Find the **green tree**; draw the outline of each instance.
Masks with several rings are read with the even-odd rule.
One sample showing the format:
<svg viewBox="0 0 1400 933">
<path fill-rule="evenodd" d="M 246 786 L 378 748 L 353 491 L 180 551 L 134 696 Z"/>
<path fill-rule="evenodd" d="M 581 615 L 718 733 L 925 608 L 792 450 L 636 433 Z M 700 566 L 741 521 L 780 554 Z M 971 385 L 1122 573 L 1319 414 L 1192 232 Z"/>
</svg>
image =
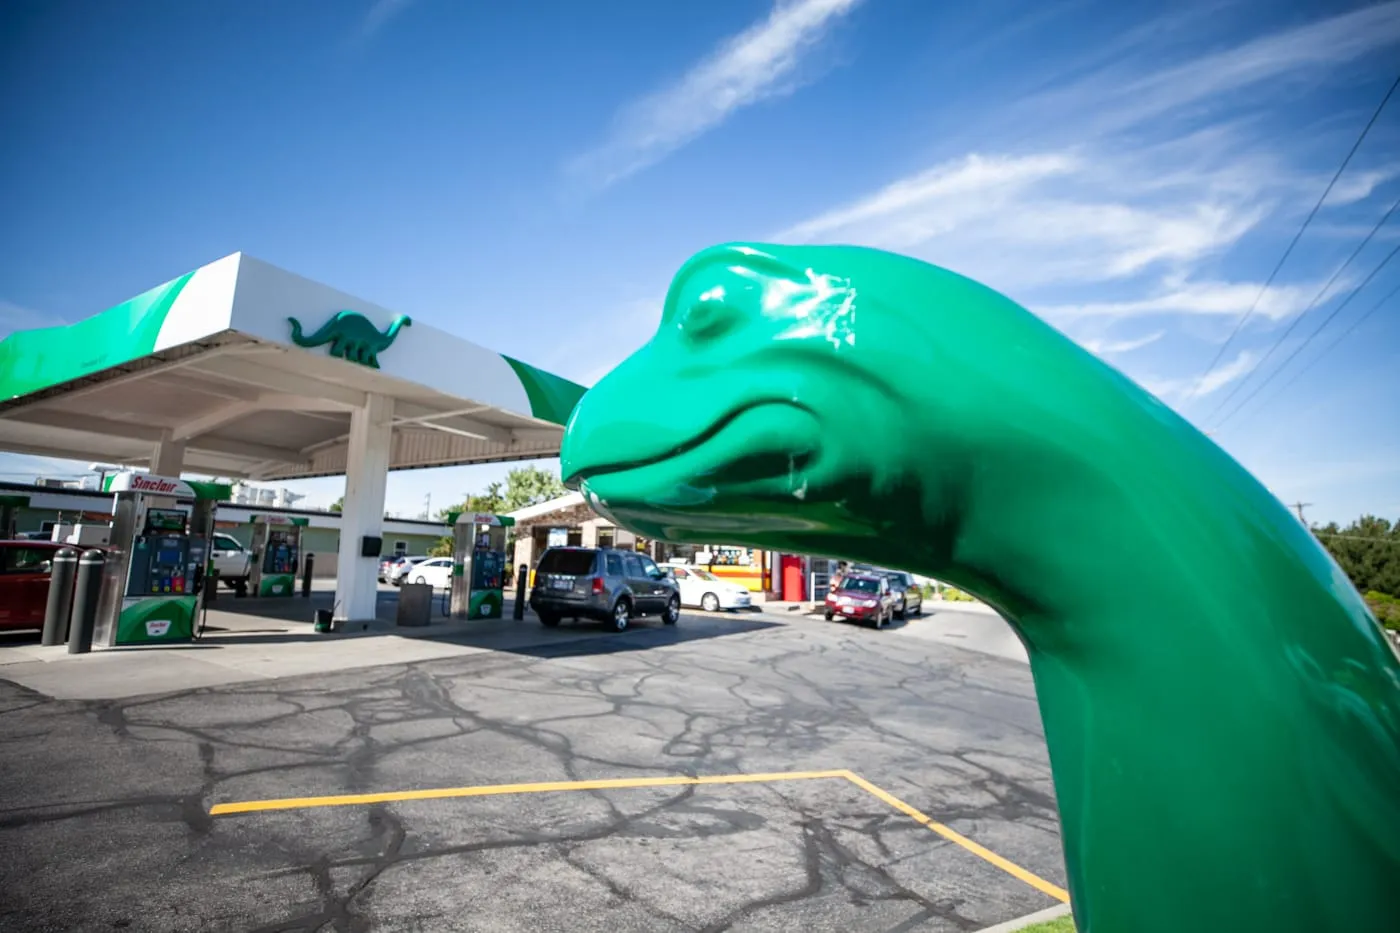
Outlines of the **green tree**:
<svg viewBox="0 0 1400 933">
<path fill-rule="evenodd" d="M 1311 529 L 1361 593 L 1374 592 L 1400 598 L 1400 522 L 1392 523 L 1386 519 L 1367 514 L 1343 528 L 1334 522 Z"/>
<path fill-rule="evenodd" d="M 329 506 L 329 511 L 339 513 L 343 511 L 344 499 L 343 495 Z"/>
<path fill-rule="evenodd" d="M 483 494 L 468 494 L 462 503 L 438 511 L 438 518 L 445 521 L 449 513 L 470 511 L 492 514 L 503 514 L 564 495 L 567 491 L 556 473 L 531 466 L 515 468 L 509 471 L 504 482 L 498 481 L 489 484 Z"/>
<path fill-rule="evenodd" d="M 523 508 L 565 495 L 568 491 L 556 473 L 531 466 L 511 469 L 505 481 L 504 508 L 508 512 Z"/>
</svg>

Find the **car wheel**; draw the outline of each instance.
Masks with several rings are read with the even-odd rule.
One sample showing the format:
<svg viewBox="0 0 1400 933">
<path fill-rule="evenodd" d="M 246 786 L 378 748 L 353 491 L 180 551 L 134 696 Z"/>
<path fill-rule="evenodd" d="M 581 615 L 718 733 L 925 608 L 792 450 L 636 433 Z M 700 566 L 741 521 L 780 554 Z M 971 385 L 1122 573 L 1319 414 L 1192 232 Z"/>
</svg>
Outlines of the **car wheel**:
<svg viewBox="0 0 1400 933">
<path fill-rule="evenodd" d="M 541 612 L 537 614 L 540 621 L 545 627 L 553 628 L 559 626 L 561 620 L 559 616 L 553 613 Z"/>
<path fill-rule="evenodd" d="M 663 613 L 663 622 L 667 625 L 676 625 L 679 619 L 681 609 L 679 595 L 673 595 L 668 602 Z"/>
<path fill-rule="evenodd" d="M 828 609 L 824 614 L 825 616 L 825 620 L 829 622 L 834 620 L 834 613 Z"/>
<path fill-rule="evenodd" d="M 908 610 L 902 608 L 893 612 L 893 614 L 895 619 L 903 620 L 907 617 Z"/>
<path fill-rule="evenodd" d="M 707 593 L 703 595 L 701 602 L 701 607 L 704 611 L 711 612 L 715 612 L 719 610 L 720 604 L 717 596 L 712 593 Z"/>
<path fill-rule="evenodd" d="M 611 623 L 611 629 L 616 632 L 624 632 L 628 627 L 630 622 L 631 612 L 631 603 L 625 598 L 618 600 L 613 609 Z"/>
</svg>

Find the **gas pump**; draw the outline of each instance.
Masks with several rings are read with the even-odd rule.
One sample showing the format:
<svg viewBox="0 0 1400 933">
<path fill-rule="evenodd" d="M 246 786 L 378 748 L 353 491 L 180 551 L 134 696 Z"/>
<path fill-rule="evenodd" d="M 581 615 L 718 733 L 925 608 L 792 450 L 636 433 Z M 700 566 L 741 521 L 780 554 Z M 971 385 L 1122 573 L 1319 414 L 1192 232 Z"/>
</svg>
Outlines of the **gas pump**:
<svg viewBox="0 0 1400 933">
<path fill-rule="evenodd" d="M 504 602 L 504 582 L 507 560 L 505 551 L 507 528 L 514 525 L 514 518 L 481 513 L 463 513 L 454 521 L 454 544 L 450 606 L 452 615 L 458 618 L 482 619 L 502 617 Z"/>
<path fill-rule="evenodd" d="M 252 525 L 253 529 L 249 587 L 254 595 L 262 597 L 285 597 L 294 595 L 301 554 L 300 541 L 302 528 L 309 522 L 307 518 L 291 518 L 279 515 L 254 515 Z"/>
<path fill-rule="evenodd" d="M 217 502 L 228 500 L 232 487 L 126 471 L 106 478 L 103 490 L 114 493 L 113 520 L 98 604 L 94 644 L 107 646 L 192 640 L 201 610 Z"/>
</svg>

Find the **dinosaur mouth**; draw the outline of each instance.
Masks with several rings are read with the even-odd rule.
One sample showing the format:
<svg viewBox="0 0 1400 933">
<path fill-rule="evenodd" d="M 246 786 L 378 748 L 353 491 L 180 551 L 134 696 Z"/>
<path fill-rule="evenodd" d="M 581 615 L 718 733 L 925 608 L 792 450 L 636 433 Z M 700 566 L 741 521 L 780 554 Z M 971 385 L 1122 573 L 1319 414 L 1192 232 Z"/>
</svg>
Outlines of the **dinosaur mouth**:
<svg viewBox="0 0 1400 933">
<path fill-rule="evenodd" d="M 733 485 L 791 475 L 807 466 L 818 451 L 819 426 L 815 413 L 806 406 L 787 399 L 759 399 L 732 409 L 700 433 L 681 444 L 648 457 L 580 466 L 563 479 L 571 489 L 601 477 L 617 477 L 621 474 L 653 473 L 665 464 L 674 468 L 666 470 L 670 482 L 693 482 L 708 485 Z"/>
</svg>

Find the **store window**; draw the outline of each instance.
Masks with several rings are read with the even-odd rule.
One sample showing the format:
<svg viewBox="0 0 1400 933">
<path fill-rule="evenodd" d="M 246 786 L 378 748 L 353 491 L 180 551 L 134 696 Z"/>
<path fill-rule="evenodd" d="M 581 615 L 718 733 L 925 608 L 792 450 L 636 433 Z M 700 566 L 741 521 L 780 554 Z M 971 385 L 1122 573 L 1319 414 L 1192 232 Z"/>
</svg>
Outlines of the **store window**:
<svg viewBox="0 0 1400 933">
<path fill-rule="evenodd" d="M 393 547 L 393 551 L 396 556 L 405 556 L 408 552 L 408 542 L 403 540 L 395 540 Z"/>
<path fill-rule="evenodd" d="M 711 561 L 714 565 L 725 566 L 752 566 L 757 564 L 752 549 L 739 547 L 725 546 L 711 548 Z"/>
<path fill-rule="evenodd" d="M 599 527 L 597 534 L 597 538 L 598 546 L 602 548 L 611 548 L 615 546 L 615 529 L 611 527 L 603 528 Z"/>
</svg>

